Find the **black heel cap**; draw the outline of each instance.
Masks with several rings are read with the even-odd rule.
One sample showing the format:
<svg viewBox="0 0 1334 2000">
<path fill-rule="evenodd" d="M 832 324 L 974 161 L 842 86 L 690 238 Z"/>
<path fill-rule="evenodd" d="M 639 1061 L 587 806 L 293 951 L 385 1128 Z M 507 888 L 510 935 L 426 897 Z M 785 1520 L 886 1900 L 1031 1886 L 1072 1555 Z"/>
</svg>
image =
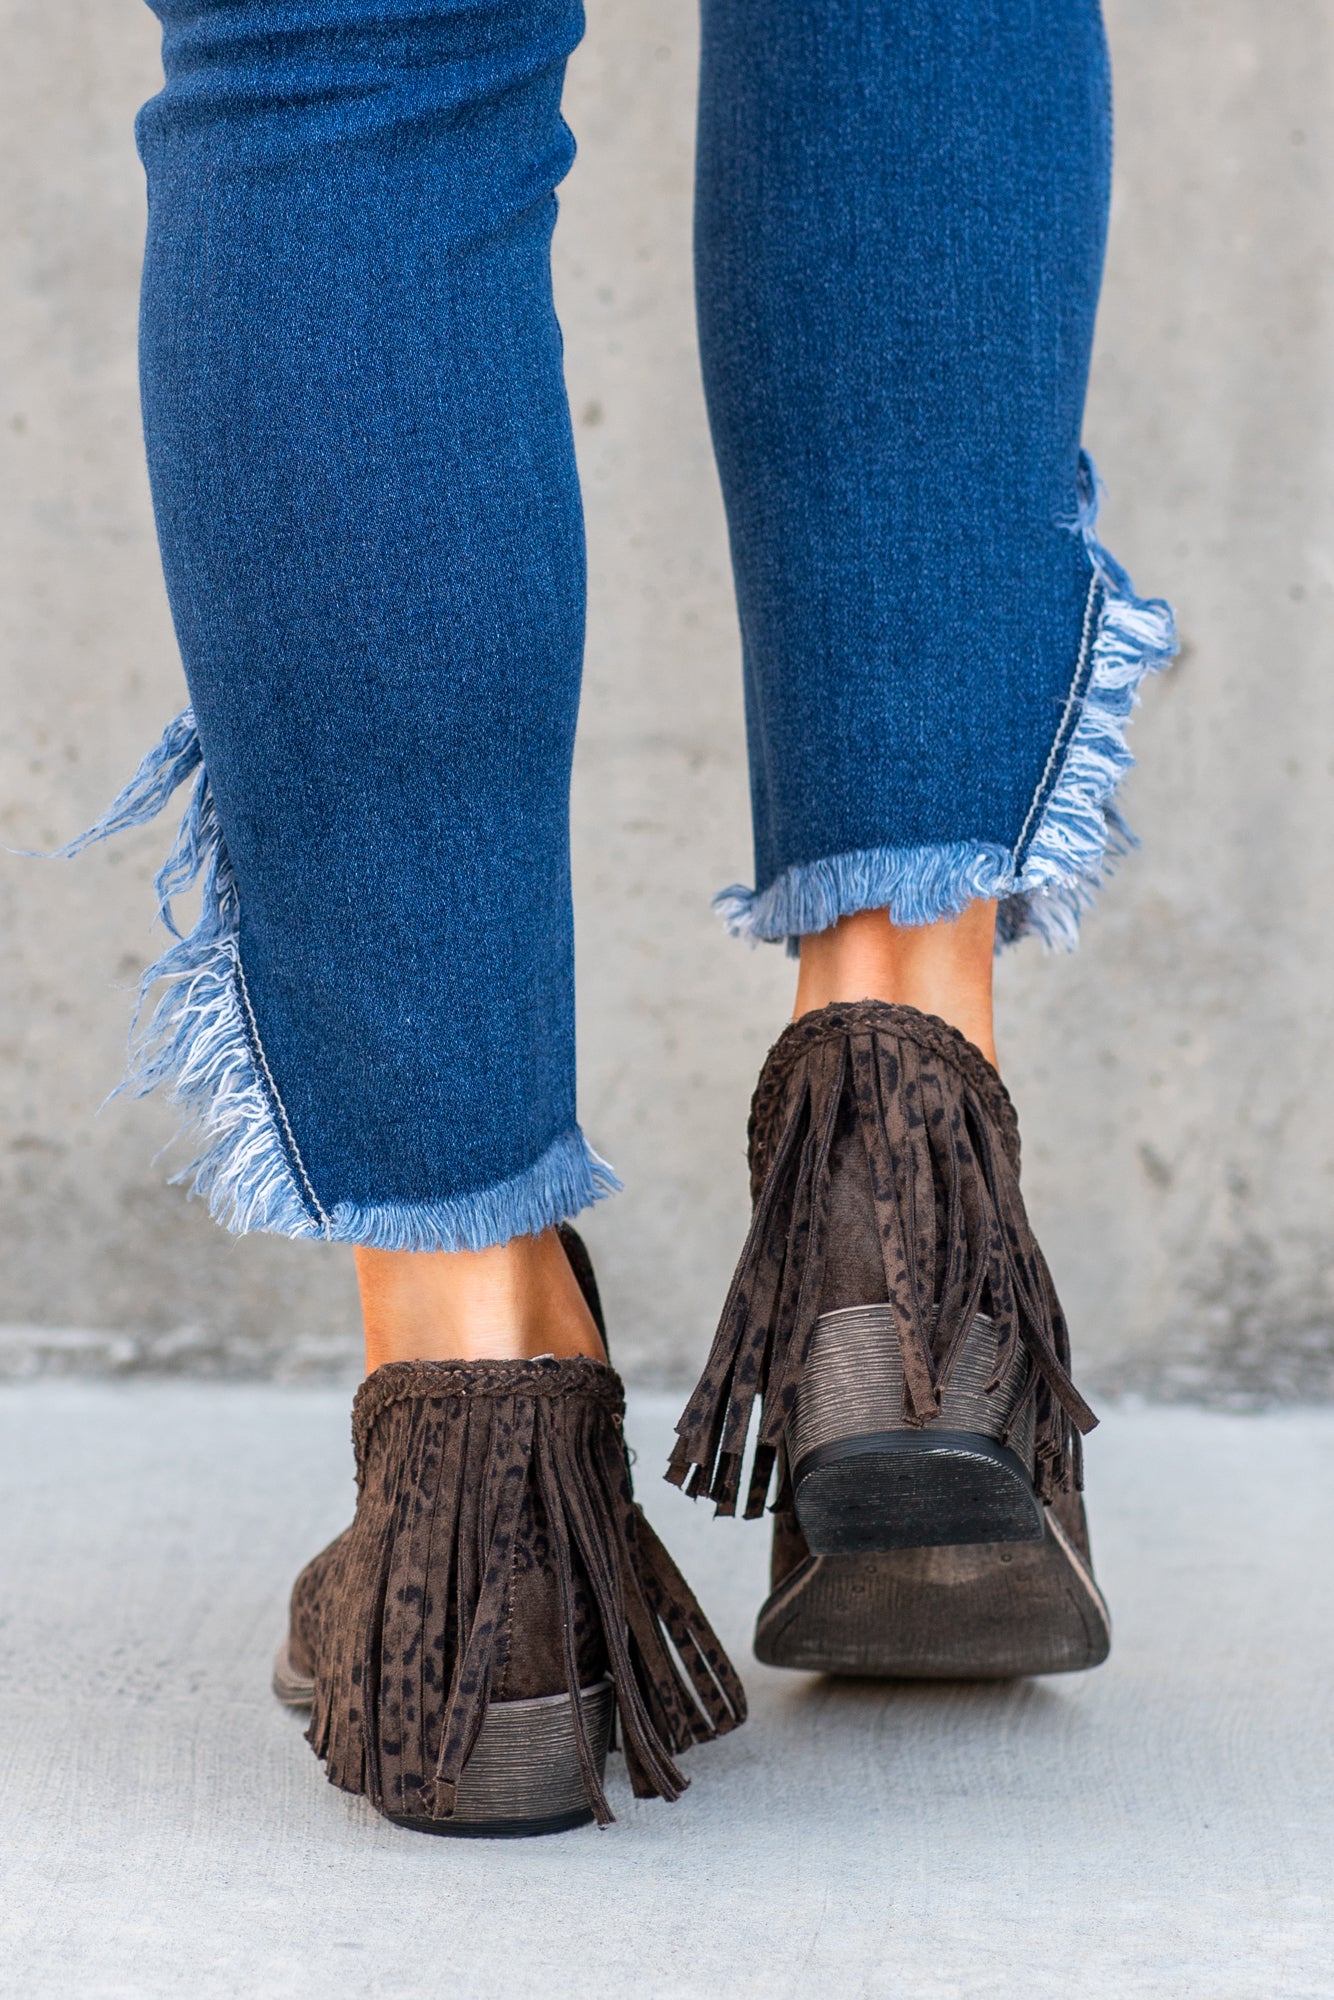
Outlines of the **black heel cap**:
<svg viewBox="0 0 1334 2000">
<path fill-rule="evenodd" d="M 1023 1462 L 1012 1450 L 981 1434 L 933 1429 L 925 1431 L 894 1430 L 838 1439 L 809 1452 L 794 1469 L 794 1498 L 798 1520 L 812 1554 L 868 1553 L 898 1549 L 1039 1540 L 1044 1533 L 1043 1509 Z"/>
</svg>

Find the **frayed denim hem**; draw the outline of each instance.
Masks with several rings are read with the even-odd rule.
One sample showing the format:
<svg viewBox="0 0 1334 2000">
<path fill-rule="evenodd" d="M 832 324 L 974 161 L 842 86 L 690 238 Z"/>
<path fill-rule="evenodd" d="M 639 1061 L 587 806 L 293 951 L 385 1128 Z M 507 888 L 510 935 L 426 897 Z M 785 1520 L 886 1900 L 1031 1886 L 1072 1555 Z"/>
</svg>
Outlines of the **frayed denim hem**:
<svg viewBox="0 0 1334 2000">
<path fill-rule="evenodd" d="M 1166 601 L 1136 597 L 1129 577 L 1096 538 L 1096 524 L 1103 487 L 1090 456 L 1080 453 L 1077 517 L 1067 525 L 1083 540 L 1092 569 L 1079 657 L 1051 752 L 1014 848 L 974 841 L 856 851 L 792 866 L 761 892 L 734 885 L 713 899 L 729 933 L 756 941 L 789 941 L 827 928 L 841 916 L 865 909 L 886 909 L 894 923 L 911 927 L 958 915 L 974 899 L 998 900 L 997 947 L 1034 934 L 1051 947 L 1075 948 L 1081 914 L 1092 903 L 1114 860 L 1138 844 L 1115 805 L 1115 792 L 1133 763 L 1124 732 L 1145 674 L 1164 669 L 1178 650 L 1173 617 Z"/>
<path fill-rule="evenodd" d="M 186 778 L 198 773 L 176 840 L 155 881 L 159 917 L 175 941 L 142 975 L 126 1077 L 114 1093 L 143 1097 L 159 1089 L 186 1113 L 182 1129 L 199 1147 L 193 1159 L 171 1178 L 207 1200 L 212 1216 L 234 1233 L 267 1232 L 389 1249 L 437 1250 L 480 1249 L 553 1226 L 620 1188 L 615 1172 L 592 1150 L 577 1126 L 559 1135 L 530 1167 L 496 1184 L 445 1198 L 384 1203 L 339 1203 L 327 1212 L 313 1187 L 263 1049 L 238 952 L 239 897 L 207 776 L 192 709 L 187 708 L 169 726 L 129 783 L 90 829 L 58 852 L 67 856 L 155 817 Z M 201 913 L 193 931 L 183 936 L 175 923 L 171 901 L 201 878 Z M 146 1024 L 140 1025 L 150 990 L 161 983 L 165 989 Z"/>
<path fill-rule="evenodd" d="M 329 1220 L 329 1238 L 385 1250 L 478 1250 L 519 1235 L 534 1234 L 572 1216 L 620 1188 L 621 1183 L 611 1167 L 596 1154 L 577 1127 L 561 1134 L 530 1168 L 495 1185 L 443 1200 L 381 1204 L 338 1204 Z"/>
<path fill-rule="evenodd" d="M 788 941 L 829 928 L 840 916 L 863 910 L 884 908 L 899 926 L 923 925 L 960 914 L 972 901 L 992 897 L 1010 869 L 1010 851 L 980 843 L 959 843 L 856 851 L 790 868 L 765 890 L 757 893 L 735 884 L 714 898 L 714 905 L 730 934 L 758 941 Z"/>
</svg>

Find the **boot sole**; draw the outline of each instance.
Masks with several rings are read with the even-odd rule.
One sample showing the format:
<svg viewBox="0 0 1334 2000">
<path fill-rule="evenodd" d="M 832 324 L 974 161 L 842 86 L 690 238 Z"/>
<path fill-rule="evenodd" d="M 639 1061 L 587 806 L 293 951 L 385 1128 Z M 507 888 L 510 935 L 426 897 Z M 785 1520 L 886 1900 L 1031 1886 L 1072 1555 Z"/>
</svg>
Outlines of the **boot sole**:
<svg viewBox="0 0 1334 2000">
<path fill-rule="evenodd" d="M 447 1818 L 383 1813 L 393 1825 L 443 1838 L 525 1838 L 565 1831 L 593 1823 L 578 1755 L 572 1702 L 569 1694 L 491 1704 L 458 1785 L 455 1812 Z M 614 1693 L 610 1679 L 580 1692 L 585 1727 L 599 1779 L 603 1776 L 612 1733 Z M 272 1681 L 274 1694 L 286 1707 L 309 1708 L 314 1701 L 314 1680 L 293 1668 L 286 1638 L 275 1657 Z"/>
<path fill-rule="evenodd" d="M 1107 1607 L 1085 1562 L 1049 1509 L 1042 1509 L 1042 1539 L 893 1549 L 878 1552 L 810 1556 L 776 1589 L 760 1612 L 755 1639 L 755 1655 L 768 1665 L 838 1675 L 880 1678 L 988 1680 L 1080 1671 L 1099 1665 L 1108 1655 L 1111 1633 Z"/>
<path fill-rule="evenodd" d="M 810 1552 L 821 1555 L 873 1553 L 946 1545 L 1038 1541 L 1043 1538 L 1043 1510 L 1023 1461 L 1008 1447 L 982 1434 L 934 1429 L 926 1433 L 898 1429 L 837 1439 L 807 1454 L 794 1471 L 794 1506 Z"/>
<path fill-rule="evenodd" d="M 283 1705 L 295 1708 L 309 1708 L 313 1706 L 315 1690 L 313 1678 L 298 1671 L 292 1664 L 289 1638 L 284 1638 L 275 1655 L 271 1683 L 273 1693 Z"/>
</svg>

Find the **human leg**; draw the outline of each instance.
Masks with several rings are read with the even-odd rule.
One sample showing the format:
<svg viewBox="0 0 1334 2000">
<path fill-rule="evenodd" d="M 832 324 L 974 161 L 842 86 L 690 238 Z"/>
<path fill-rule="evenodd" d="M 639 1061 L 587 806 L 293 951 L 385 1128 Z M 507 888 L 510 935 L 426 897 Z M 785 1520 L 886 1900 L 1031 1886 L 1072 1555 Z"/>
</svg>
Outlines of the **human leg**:
<svg viewBox="0 0 1334 2000">
<path fill-rule="evenodd" d="M 606 1358 L 603 1342 L 556 1229 L 477 1251 L 427 1252 L 356 1249 L 356 1259 L 366 1339 L 368 1373 L 386 1362 L 413 1359 L 525 1359 L 541 1354 Z"/>
<path fill-rule="evenodd" d="M 559 1221 L 610 1185 L 575 1124 L 567 802 L 584 621 L 582 527 L 548 267 L 554 191 L 573 150 L 558 109 L 562 71 L 581 22 L 572 0 L 535 0 L 521 8 L 404 10 L 373 0 L 222 8 L 162 0 L 167 85 L 138 121 L 151 198 L 141 327 L 144 418 L 163 560 L 193 705 L 101 825 L 126 823 L 161 806 L 174 780 L 195 785 L 181 840 L 160 884 L 165 900 L 204 872 L 202 922 L 152 970 L 170 983 L 140 1059 L 139 1083 L 173 1088 L 204 1129 L 194 1183 L 228 1225 L 398 1249 L 480 1248 Z"/>
<path fill-rule="evenodd" d="M 725 890 L 719 905 L 734 931 L 766 940 L 814 934 L 853 910 L 885 908 L 900 925 L 925 925 L 983 899 L 998 900 L 1001 942 L 1031 932 L 1070 943 L 1080 909 L 1124 838 L 1112 794 L 1129 761 L 1121 734 L 1140 677 L 1171 655 L 1167 607 L 1139 599 L 1095 537 L 1096 482 L 1079 437 L 1105 236 L 1110 160 L 1110 83 L 1097 0 L 1066 7 L 889 0 L 806 7 L 793 0 L 705 0 L 697 204 L 697 295 L 706 390 L 730 530 L 742 635 L 755 835 L 755 887 Z"/>
<path fill-rule="evenodd" d="M 895 925 L 882 910 L 858 911 L 842 917 L 826 929 L 802 937 L 793 1019 L 835 1003 L 874 998 L 908 1006 L 944 1019 L 957 1028 L 995 1065 L 992 984 L 995 949 L 996 907 L 992 901 L 971 903 L 959 916 L 916 927 Z"/>
<path fill-rule="evenodd" d="M 898 1673 L 1053 1670 L 1101 1658 L 1106 1620 L 1085 1560 L 1079 1434 L 1094 1421 L 1071 1381 L 1065 1319 L 1018 1194 L 1018 1128 L 992 1059 L 988 937 L 1073 942 L 1080 910 L 1126 836 L 1112 797 L 1129 760 L 1121 733 L 1138 684 L 1174 647 L 1167 607 L 1140 599 L 1095 537 L 1096 482 L 1079 434 L 1106 222 L 1110 136 L 1106 53 L 1097 5 L 959 8 L 940 0 L 759 8 L 750 0 L 705 0 L 697 244 L 700 327 L 710 414 L 728 513 L 742 633 L 755 833 L 755 883 L 718 899 L 732 930 L 801 944 L 796 1018 L 765 1064 L 752 1115 L 753 1223 L 704 1374 L 682 1418 L 670 1476 L 730 1511 L 777 1493 L 776 1589 L 756 1643 L 776 1663 Z M 758 1404 L 758 1443 L 748 1491 L 741 1489 L 743 1446 Z M 955 1548 L 989 1549 L 968 1569 Z"/>
<path fill-rule="evenodd" d="M 163 560 L 192 700 L 88 839 L 149 819 L 187 779 L 192 799 L 158 885 L 162 904 L 200 882 L 202 915 L 145 976 L 166 987 L 138 1048 L 132 1082 L 181 1100 L 203 1140 L 189 1175 L 224 1223 L 358 1247 L 372 1371 L 355 1404 L 359 1504 L 353 1524 L 299 1578 L 276 1684 L 285 1699 L 313 1704 L 311 1739 L 333 1780 L 405 1824 L 437 1832 L 539 1832 L 610 1814 L 601 1778 L 615 1708 L 635 1790 L 673 1798 L 684 1786 L 675 1755 L 739 1721 L 745 1698 L 705 1619 L 632 1499 L 619 1382 L 605 1361 L 596 1291 L 580 1244 L 555 1227 L 614 1183 L 575 1123 L 567 804 L 582 643 L 582 531 L 548 262 L 555 189 L 572 151 L 558 107 L 564 62 L 582 24 L 575 0 L 405 6 L 394 0 L 159 1 L 167 85 L 139 119 L 150 204 L 141 343 L 145 426 Z"/>
</svg>

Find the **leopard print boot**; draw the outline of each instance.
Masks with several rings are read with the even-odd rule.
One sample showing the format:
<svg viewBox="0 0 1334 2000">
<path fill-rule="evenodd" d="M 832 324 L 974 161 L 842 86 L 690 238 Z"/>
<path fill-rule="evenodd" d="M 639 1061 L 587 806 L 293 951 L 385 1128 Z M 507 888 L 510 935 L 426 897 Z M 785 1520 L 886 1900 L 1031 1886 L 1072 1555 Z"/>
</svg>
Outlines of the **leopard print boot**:
<svg viewBox="0 0 1334 2000">
<path fill-rule="evenodd" d="M 687 1782 L 674 1761 L 681 1751 L 736 1727 L 746 1714 L 741 1683 L 683 1578 L 634 1500 L 623 1430 L 624 1390 L 614 1370 L 597 1360 L 542 1358 L 524 1361 L 413 1361 L 383 1365 L 361 1385 L 352 1411 L 359 1499 L 353 1524 L 303 1570 L 293 1590 L 289 1633 L 274 1667 L 278 1698 L 312 1710 L 308 1739 L 334 1784 L 365 1797 L 396 1825 L 438 1834 L 502 1836 L 545 1833 L 612 1818 L 602 1780 L 616 1722 L 635 1794 L 676 1799 Z M 566 1243 L 579 1275 L 582 1245 Z"/>
<path fill-rule="evenodd" d="M 1105 1658 L 1111 1638 L 1105 1605 L 1092 1576 L 1083 1506 L 1080 1437 L 1096 1420 L 1071 1382 L 1066 1322 L 1018 1192 L 1019 1138 L 1013 1106 L 994 1067 L 955 1029 L 910 1007 L 870 1001 L 828 1006 L 789 1026 L 768 1057 L 757 1086 L 749 1131 L 754 1217 L 705 1371 L 681 1420 L 667 1477 L 732 1514 L 740 1501 L 743 1454 L 756 1405 L 759 1418 L 744 1511 L 755 1516 L 775 1491 L 773 1592 L 760 1614 L 755 1651 L 767 1663 L 847 1674 L 917 1677 L 1003 1677 L 1090 1667 Z"/>
</svg>

